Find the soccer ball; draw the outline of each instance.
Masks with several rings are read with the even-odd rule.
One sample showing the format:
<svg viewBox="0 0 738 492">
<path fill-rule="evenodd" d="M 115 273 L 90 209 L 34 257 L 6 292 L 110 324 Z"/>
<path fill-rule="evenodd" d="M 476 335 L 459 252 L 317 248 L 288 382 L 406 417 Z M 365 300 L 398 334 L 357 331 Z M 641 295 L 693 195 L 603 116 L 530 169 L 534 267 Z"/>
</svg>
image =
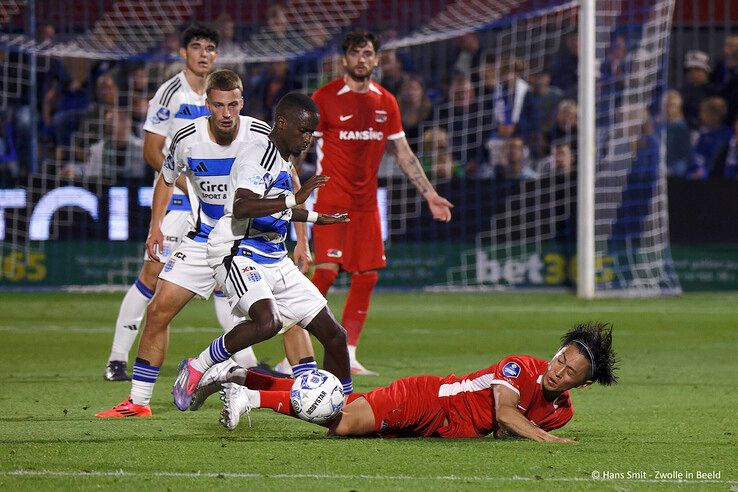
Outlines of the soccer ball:
<svg viewBox="0 0 738 492">
<path fill-rule="evenodd" d="M 344 400 L 342 383 L 335 375 L 323 370 L 313 370 L 302 374 L 296 378 L 293 384 L 290 395 L 292 408 L 298 417 L 311 423 L 323 423 L 335 417 L 343 408 Z"/>
</svg>

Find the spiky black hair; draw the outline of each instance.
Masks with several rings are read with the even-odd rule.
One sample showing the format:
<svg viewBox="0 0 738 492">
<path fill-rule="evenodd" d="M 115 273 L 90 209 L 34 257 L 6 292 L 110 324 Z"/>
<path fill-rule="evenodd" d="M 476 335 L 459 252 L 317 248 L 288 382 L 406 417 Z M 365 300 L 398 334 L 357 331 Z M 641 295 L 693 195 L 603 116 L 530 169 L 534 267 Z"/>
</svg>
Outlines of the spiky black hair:
<svg viewBox="0 0 738 492">
<path fill-rule="evenodd" d="M 612 348 L 612 325 L 608 323 L 595 322 L 579 323 L 561 338 L 562 347 L 573 343 L 582 355 L 590 361 L 593 369 L 590 379 L 604 385 L 610 385 L 617 382 L 616 370 L 618 361 L 617 357 Z"/>
<path fill-rule="evenodd" d="M 205 39 L 213 42 L 217 47 L 219 43 L 220 37 L 219 33 L 215 30 L 205 25 L 197 23 L 193 23 L 181 34 L 181 46 L 186 49 L 188 45 L 193 39 Z"/>
</svg>

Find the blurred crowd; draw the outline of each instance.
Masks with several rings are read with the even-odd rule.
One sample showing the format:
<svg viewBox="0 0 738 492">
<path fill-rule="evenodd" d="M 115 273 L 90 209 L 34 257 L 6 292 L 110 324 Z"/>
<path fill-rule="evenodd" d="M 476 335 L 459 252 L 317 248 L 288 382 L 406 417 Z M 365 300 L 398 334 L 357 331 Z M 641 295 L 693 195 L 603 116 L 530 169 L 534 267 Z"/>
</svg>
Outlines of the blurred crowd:
<svg viewBox="0 0 738 492">
<path fill-rule="evenodd" d="M 556 51 L 535 65 L 513 54 L 485 46 L 477 33 L 468 33 L 447 42 L 443 65 L 434 59 L 419 62 L 410 49 L 382 49 L 376 80 L 397 96 L 405 131 L 429 176 L 437 183 L 455 179 L 534 180 L 550 174 L 569 174 L 576 171 L 578 50 L 576 30 L 564 30 Z M 149 100 L 159 85 L 181 69 L 179 34 L 174 31 L 140 62 L 125 62 L 39 57 L 36 90 L 40 159 L 37 169 L 29 169 L 31 146 L 31 113 L 29 87 L 0 87 L 0 91 L 14 94 L 0 122 L 0 188 L 22 183 L 29 174 L 41 172 L 65 179 L 92 179 L 111 184 L 127 179 L 151 179 L 154 175 L 143 160 L 141 134 Z M 738 177 L 738 34 L 725 37 L 722 56 L 714 64 L 705 51 L 688 51 L 683 62 L 685 85 L 658 94 L 659 101 L 631 111 L 629 118 L 636 121 L 625 145 L 635 161 L 656 155 L 663 140 L 668 175 L 700 180 L 715 177 Z M 214 24 L 221 36 L 219 66 L 231 68 L 242 76 L 245 86 L 245 114 L 270 121 L 273 105 L 289 90 L 311 91 L 326 82 L 342 75 L 341 54 L 335 50 L 317 50 L 318 55 L 256 64 L 228 61 L 228 54 L 239 48 L 234 41 L 235 22 L 225 13 Z M 599 69 L 598 84 L 603 103 L 598 103 L 598 124 L 613 124 L 608 104 L 616 105 L 639 56 L 623 35 L 614 35 Z M 293 36 L 278 3 L 267 13 L 269 39 Z M 311 33 L 309 43 L 317 47 L 330 46 L 326 33 Z M 53 25 L 41 28 L 42 43 L 54 43 Z M 390 177 L 396 170 L 388 158 L 380 172 Z M 397 33 L 389 29 L 379 33 L 383 42 L 389 42 Z M 14 53 L 0 53 L 4 57 L 22 56 Z M 312 170 L 308 161 L 305 172 Z"/>
</svg>

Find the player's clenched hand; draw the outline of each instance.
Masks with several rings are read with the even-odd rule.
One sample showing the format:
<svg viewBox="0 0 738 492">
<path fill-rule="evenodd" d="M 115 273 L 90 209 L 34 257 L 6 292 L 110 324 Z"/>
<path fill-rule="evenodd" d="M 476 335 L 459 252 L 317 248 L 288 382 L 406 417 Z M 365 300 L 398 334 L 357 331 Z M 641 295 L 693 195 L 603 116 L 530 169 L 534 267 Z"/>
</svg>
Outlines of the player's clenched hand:
<svg viewBox="0 0 738 492">
<path fill-rule="evenodd" d="M 451 221 L 451 209 L 455 206 L 446 199 L 436 194 L 426 196 L 428 203 L 430 209 L 434 219 L 438 221 L 447 222 Z"/>
<path fill-rule="evenodd" d="M 160 261 L 156 251 L 163 251 L 164 245 L 164 237 L 162 232 L 160 228 L 156 228 L 155 230 L 151 230 L 147 238 L 146 243 L 146 247 L 147 253 L 150 259 L 154 261 Z"/>
<path fill-rule="evenodd" d="M 349 222 L 350 220 L 347 213 L 336 213 L 334 214 L 319 214 L 316 224 L 323 225 Z"/>
<path fill-rule="evenodd" d="M 315 189 L 325 186 L 326 182 L 330 179 L 328 176 L 319 175 L 315 175 L 308 179 L 295 194 L 295 199 L 297 204 L 301 204 L 305 202 L 310 195 Z"/>
</svg>

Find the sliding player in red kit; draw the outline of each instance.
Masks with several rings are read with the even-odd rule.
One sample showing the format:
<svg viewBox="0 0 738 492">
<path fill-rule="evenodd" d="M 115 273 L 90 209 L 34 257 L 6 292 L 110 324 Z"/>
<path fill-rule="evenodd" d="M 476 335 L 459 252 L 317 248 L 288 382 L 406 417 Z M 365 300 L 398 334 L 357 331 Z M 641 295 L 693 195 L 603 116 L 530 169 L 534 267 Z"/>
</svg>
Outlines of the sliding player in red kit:
<svg viewBox="0 0 738 492">
<path fill-rule="evenodd" d="M 616 382 L 615 369 L 616 357 L 612 349 L 611 325 L 595 323 L 585 323 L 577 326 L 562 337 L 560 347 L 551 360 L 547 361 L 526 355 L 511 355 L 484 369 L 462 376 L 415 376 L 404 378 L 364 394 L 356 393 L 348 397 L 346 406 L 336 418 L 324 424 L 333 435 L 343 436 L 424 437 L 461 438 L 482 437 L 493 433 L 496 438 L 518 436 L 541 442 L 573 442 L 568 438 L 557 437 L 549 432 L 567 424 L 574 414 L 569 389 L 591 385 L 594 381 L 607 386 Z M 241 415 L 255 408 L 270 408 L 280 413 L 295 416 L 290 404 L 291 380 L 253 374 L 245 383 L 251 387 L 231 385 L 223 391 L 224 406 L 222 423 L 231 430 L 237 426 Z M 244 384 L 245 369 L 240 377 L 227 380 Z"/>
<path fill-rule="evenodd" d="M 362 366 L 356 358 L 356 349 L 367 315 L 372 291 L 378 279 L 378 270 L 386 267 L 377 200 L 378 170 L 387 142 L 400 168 L 426 200 L 435 220 L 450 222 L 452 204 L 438 195 L 427 178 L 420 163 L 406 140 L 396 99 L 390 92 L 372 80 L 372 73 L 378 63 L 379 40 L 372 34 L 362 31 L 353 31 L 346 36 L 343 43 L 345 76 L 317 89 L 312 97 L 320 109 L 320 121 L 317 132 L 318 173 L 332 178 L 317 195 L 315 210 L 321 213 L 348 212 L 352 218 L 349 223 L 313 232 L 316 268 L 312 280 L 325 297 L 341 270 L 351 275 L 351 282 L 342 317 L 342 324 L 347 331 L 352 374 L 377 375 Z"/>
</svg>

